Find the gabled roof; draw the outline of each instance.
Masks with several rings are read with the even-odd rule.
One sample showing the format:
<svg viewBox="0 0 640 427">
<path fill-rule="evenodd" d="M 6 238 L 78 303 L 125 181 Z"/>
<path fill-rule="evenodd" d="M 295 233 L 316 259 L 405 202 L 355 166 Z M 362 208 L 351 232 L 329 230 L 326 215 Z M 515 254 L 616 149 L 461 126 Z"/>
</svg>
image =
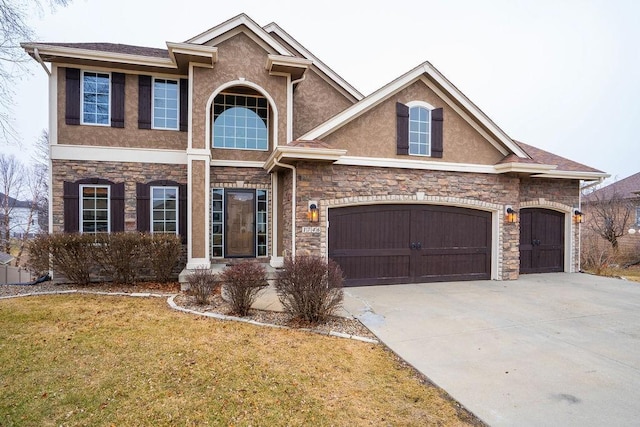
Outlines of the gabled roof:
<svg viewBox="0 0 640 427">
<path fill-rule="evenodd" d="M 155 48 L 121 44 L 97 42 L 79 43 L 54 43 L 49 42 L 45 43 L 41 43 L 42 45 L 63 47 L 77 49 L 98 51 L 123 54 L 162 58 L 169 59 L 169 54 L 167 49 Z"/>
<path fill-rule="evenodd" d="M 204 44 L 233 30 L 239 27 L 244 26 L 254 34 L 267 45 L 273 49 L 275 53 L 282 55 L 294 56 L 292 52 L 278 42 L 272 37 L 261 27 L 246 14 L 242 13 L 196 36 L 189 39 L 184 43 L 197 44 Z"/>
<path fill-rule="evenodd" d="M 635 174 L 594 191 L 583 198 L 587 202 L 607 199 L 614 194 L 616 194 L 624 199 L 632 199 L 640 197 L 640 172 Z"/>
<path fill-rule="evenodd" d="M 527 153 L 523 150 L 503 131 L 459 90 L 427 61 L 394 80 L 347 109 L 298 138 L 304 140 L 310 140 L 321 139 L 365 113 L 409 85 L 420 79 L 425 77 L 445 92 L 455 104 L 453 108 L 461 108 L 480 124 L 480 131 L 488 130 L 486 136 L 493 145 L 506 156 L 512 153 L 521 158 L 528 158 Z"/>
<path fill-rule="evenodd" d="M 263 27 L 269 34 L 273 33 L 282 39 L 302 57 L 312 60 L 314 65 L 322 72 L 338 84 L 357 101 L 361 100 L 365 96 L 356 89 L 315 56 L 301 44 L 274 22 L 273 22 Z"/>
</svg>

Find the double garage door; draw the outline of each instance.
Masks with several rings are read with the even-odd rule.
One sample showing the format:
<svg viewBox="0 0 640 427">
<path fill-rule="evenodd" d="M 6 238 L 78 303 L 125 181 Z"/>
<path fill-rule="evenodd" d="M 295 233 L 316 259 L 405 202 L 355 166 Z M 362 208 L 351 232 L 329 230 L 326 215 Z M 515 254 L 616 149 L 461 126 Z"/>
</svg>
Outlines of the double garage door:
<svg viewBox="0 0 640 427">
<path fill-rule="evenodd" d="M 466 208 L 425 205 L 372 205 L 329 209 L 329 256 L 341 266 L 346 278 L 345 286 L 423 282 L 491 279 L 491 213 Z"/>
</svg>

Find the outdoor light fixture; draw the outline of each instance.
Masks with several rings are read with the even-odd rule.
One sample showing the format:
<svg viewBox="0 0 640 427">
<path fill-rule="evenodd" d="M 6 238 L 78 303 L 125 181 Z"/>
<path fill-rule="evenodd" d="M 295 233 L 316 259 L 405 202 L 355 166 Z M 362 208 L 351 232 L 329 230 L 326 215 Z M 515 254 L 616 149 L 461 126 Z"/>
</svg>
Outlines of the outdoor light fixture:
<svg viewBox="0 0 640 427">
<path fill-rule="evenodd" d="M 318 203 L 314 201 L 310 201 L 308 205 L 307 218 L 310 222 L 314 223 L 319 221 L 319 214 Z"/>
<path fill-rule="evenodd" d="M 574 223 L 579 224 L 579 223 L 583 223 L 584 219 L 584 214 L 580 211 L 576 209 L 574 212 L 573 219 L 574 219 Z"/>
<path fill-rule="evenodd" d="M 517 213 L 511 206 L 507 206 L 506 208 L 506 212 L 505 219 L 506 217 L 506 222 L 511 223 L 515 223 L 517 220 Z"/>
</svg>

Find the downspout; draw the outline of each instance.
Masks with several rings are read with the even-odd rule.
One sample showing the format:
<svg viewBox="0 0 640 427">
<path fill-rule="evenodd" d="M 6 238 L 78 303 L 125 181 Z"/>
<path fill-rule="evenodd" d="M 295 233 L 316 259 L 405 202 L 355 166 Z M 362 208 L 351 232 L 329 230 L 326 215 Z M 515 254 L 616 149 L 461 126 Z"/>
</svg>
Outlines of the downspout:
<svg viewBox="0 0 640 427">
<path fill-rule="evenodd" d="M 51 72 L 46 66 L 39 54 L 38 48 L 34 48 L 33 52 L 35 58 L 45 71 L 49 77 L 50 75 L 51 77 Z"/>
<path fill-rule="evenodd" d="M 292 224 L 291 237 L 292 241 L 291 248 L 291 255 L 294 259 L 296 255 L 296 244 L 295 240 L 296 232 L 295 234 L 296 224 L 296 219 L 297 181 L 297 171 L 294 166 L 281 163 L 274 159 L 274 165 L 286 168 L 292 170 L 292 181 L 293 179 L 292 188 Z"/>
</svg>

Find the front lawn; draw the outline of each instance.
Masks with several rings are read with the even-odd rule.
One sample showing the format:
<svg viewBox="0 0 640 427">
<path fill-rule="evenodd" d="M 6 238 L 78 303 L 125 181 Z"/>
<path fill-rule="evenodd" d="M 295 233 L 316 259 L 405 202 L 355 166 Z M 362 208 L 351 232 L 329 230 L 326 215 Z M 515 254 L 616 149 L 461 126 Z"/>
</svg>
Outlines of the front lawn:
<svg viewBox="0 0 640 427">
<path fill-rule="evenodd" d="M 289 330 L 281 330 L 215 320 L 171 311 L 164 300 L 105 296 L 61 295 L 0 300 L 0 425 L 30 425 L 47 426 L 70 425 L 320 425 L 460 425 L 477 422 L 435 387 L 424 383 L 409 369 L 400 364 L 383 346 Z"/>
</svg>

